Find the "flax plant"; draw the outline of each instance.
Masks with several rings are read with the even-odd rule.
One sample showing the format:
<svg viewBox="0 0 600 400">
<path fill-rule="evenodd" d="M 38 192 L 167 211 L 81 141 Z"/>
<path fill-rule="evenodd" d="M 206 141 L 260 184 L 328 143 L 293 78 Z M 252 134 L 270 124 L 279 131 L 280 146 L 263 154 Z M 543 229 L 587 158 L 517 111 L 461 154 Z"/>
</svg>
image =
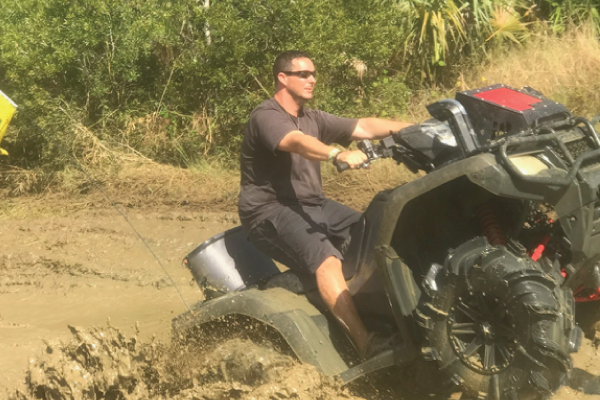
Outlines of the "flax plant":
<svg viewBox="0 0 600 400">
<path fill-rule="evenodd" d="M 527 23 L 522 22 L 520 14 L 513 9 L 508 7 L 501 7 L 495 6 L 490 23 L 493 29 L 493 33 L 486 39 L 486 42 L 494 38 L 500 42 L 509 40 L 518 45 L 521 46 L 528 36 Z"/>
<path fill-rule="evenodd" d="M 421 71 L 421 81 L 437 82 L 448 74 L 443 74 L 446 66 L 456 67 L 468 59 L 472 60 L 485 54 L 488 42 L 500 43 L 511 42 L 521 44 L 527 37 L 527 26 L 522 21 L 522 17 L 518 10 L 524 10 L 524 15 L 530 13 L 523 1 L 461 0 L 410 0 L 406 1 L 388 0 L 387 2 L 393 4 L 403 10 L 411 21 L 411 30 L 405 41 L 404 48 L 404 55 L 410 68 Z"/>
<path fill-rule="evenodd" d="M 407 55 L 413 60 L 420 64 L 415 66 L 422 69 L 422 78 L 435 79 L 436 67 L 444 67 L 449 56 L 455 52 L 466 40 L 465 23 L 462 12 L 465 4 L 456 3 L 452 0 L 411 0 L 404 3 L 410 13 L 412 24 L 412 28 L 405 42 L 405 56 Z"/>
</svg>

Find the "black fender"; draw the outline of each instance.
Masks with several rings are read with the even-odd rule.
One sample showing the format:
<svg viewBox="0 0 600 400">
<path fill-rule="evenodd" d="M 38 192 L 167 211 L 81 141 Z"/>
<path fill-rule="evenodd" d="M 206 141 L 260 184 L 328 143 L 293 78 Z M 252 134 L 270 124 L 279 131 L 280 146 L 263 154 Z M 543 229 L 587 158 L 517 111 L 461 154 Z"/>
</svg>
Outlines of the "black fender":
<svg viewBox="0 0 600 400">
<path fill-rule="evenodd" d="M 356 274 L 347 283 L 352 294 L 359 292 L 362 288 L 372 277 L 377 267 L 375 260 L 375 249 L 381 246 L 390 246 L 399 220 L 407 204 L 411 201 L 449 182 L 459 178 L 465 177 L 474 184 L 497 196 L 527 200 L 547 202 L 557 206 L 557 210 L 563 211 L 561 207 L 562 203 L 574 202 L 579 196 L 579 191 L 576 183 L 566 188 L 559 188 L 523 182 L 513 179 L 500 163 L 496 155 L 489 153 L 483 153 L 456 162 L 434 171 L 413 181 L 377 194 L 365 212 L 368 233 Z"/>
<path fill-rule="evenodd" d="M 378 266 L 376 260 L 376 249 L 382 246 L 390 246 L 399 219 L 407 203 L 440 186 L 455 179 L 472 174 L 490 167 L 494 168 L 498 163 L 492 154 L 481 154 L 454 163 L 430 173 L 415 180 L 395 188 L 378 193 L 374 198 L 365 213 L 368 234 L 365 240 L 363 253 L 355 275 L 348 282 L 349 290 L 354 295 L 360 291 L 365 291 L 365 286 L 373 277 Z"/>
<path fill-rule="evenodd" d="M 313 365 L 322 373 L 328 376 L 332 376 L 348 370 L 348 366 L 340 356 L 332 343 L 328 320 L 305 297 L 280 288 L 273 288 L 266 290 L 253 289 L 232 293 L 194 305 L 192 311 L 183 314 L 174 319 L 172 324 L 175 332 L 180 332 L 212 322 L 230 316 L 245 316 L 271 327 L 278 331 L 301 362 Z"/>
</svg>

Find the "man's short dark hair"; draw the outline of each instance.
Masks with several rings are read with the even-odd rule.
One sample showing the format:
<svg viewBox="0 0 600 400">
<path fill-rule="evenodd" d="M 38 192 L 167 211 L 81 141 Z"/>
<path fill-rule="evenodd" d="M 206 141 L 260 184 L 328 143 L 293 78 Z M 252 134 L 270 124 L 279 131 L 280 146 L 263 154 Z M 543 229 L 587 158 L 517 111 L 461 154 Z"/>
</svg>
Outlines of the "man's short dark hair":
<svg viewBox="0 0 600 400">
<path fill-rule="evenodd" d="M 283 71 L 290 71 L 292 67 L 292 60 L 300 58 L 306 58 L 310 59 L 310 56 L 306 53 L 302 51 L 293 50 L 289 50 L 281 53 L 277 56 L 273 65 L 273 75 L 276 85 L 278 81 L 278 74 Z"/>
</svg>

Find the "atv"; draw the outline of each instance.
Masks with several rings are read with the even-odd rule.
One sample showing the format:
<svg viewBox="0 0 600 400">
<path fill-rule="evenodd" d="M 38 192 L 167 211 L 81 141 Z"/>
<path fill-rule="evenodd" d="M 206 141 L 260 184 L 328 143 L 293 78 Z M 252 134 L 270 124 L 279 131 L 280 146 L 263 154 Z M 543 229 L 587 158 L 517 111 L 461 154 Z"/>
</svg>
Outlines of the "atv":
<svg viewBox="0 0 600 400">
<path fill-rule="evenodd" d="M 370 160 L 392 158 L 412 171 L 427 173 L 412 182 L 378 193 L 351 231 L 351 237 L 344 247 L 344 274 L 360 315 L 368 329 L 394 338 L 394 347 L 367 360 L 359 359 L 320 298 L 314 277 L 283 271 L 250 244 L 240 226 L 214 236 L 185 257 L 184 261 L 206 298 L 172 322 L 175 330 L 196 335 L 212 331 L 217 323 L 237 328 L 265 326 L 279 337 L 291 353 L 302 362 L 314 365 L 321 372 L 348 382 L 383 368 L 434 365 L 437 373 L 468 396 L 483 399 L 545 399 L 567 381 L 573 366 L 570 354 L 579 350 L 582 332 L 575 322 L 575 303 L 600 300 L 600 139 L 593 126 L 598 120 L 573 116 L 565 107 L 529 87 L 518 89 L 496 85 L 457 93 L 455 98 L 436 102 L 426 107 L 433 118 L 393 133 L 376 144 L 364 141 L 360 146 Z"/>
</svg>

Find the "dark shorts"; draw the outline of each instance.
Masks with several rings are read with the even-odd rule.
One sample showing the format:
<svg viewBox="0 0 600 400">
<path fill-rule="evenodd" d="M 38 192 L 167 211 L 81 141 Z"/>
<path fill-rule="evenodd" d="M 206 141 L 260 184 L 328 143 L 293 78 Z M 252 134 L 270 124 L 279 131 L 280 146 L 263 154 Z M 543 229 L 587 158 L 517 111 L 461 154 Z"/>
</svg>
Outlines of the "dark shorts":
<svg viewBox="0 0 600 400">
<path fill-rule="evenodd" d="M 314 273 L 327 257 L 334 256 L 343 261 L 340 248 L 349 237 L 350 227 L 360 219 L 360 213 L 332 200 L 327 200 L 322 206 L 283 206 L 275 215 L 260 223 L 249 232 L 248 239 L 261 251 L 280 263 L 297 272 L 307 272 Z"/>
</svg>

